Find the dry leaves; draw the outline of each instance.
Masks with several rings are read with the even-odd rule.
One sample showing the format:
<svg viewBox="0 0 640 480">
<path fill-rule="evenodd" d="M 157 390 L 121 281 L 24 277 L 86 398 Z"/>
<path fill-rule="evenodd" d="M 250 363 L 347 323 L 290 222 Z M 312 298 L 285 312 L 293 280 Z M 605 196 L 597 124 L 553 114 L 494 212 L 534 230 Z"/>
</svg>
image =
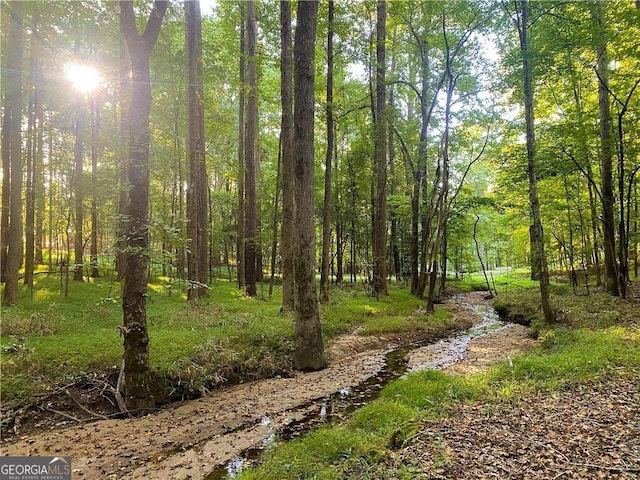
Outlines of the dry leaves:
<svg viewBox="0 0 640 480">
<path fill-rule="evenodd" d="M 442 479 L 640 479 L 640 381 L 616 379 L 600 384 L 580 386 L 570 391 L 542 395 L 522 400 L 515 405 L 510 404 L 488 405 L 481 404 L 461 406 L 447 419 L 426 423 L 423 429 L 399 454 L 395 461 L 417 466 L 422 473 L 421 478 Z"/>
</svg>

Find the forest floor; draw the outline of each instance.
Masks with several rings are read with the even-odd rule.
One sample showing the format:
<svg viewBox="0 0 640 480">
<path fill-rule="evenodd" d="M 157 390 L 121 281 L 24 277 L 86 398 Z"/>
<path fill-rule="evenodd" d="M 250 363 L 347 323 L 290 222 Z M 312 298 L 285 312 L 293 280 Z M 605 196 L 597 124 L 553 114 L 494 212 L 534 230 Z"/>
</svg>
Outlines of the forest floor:
<svg viewBox="0 0 640 480">
<path fill-rule="evenodd" d="M 331 366 L 320 372 L 302 373 L 236 385 L 216 391 L 202 398 L 171 405 L 145 417 L 130 419 L 109 419 L 66 428 L 28 429 L 3 440 L 0 455 L 70 455 L 73 459 L 74 478 L 136 479 L 141 478 L 176 479 L 205 479 L 214 470 L 248 449 L 260 444 L 288 426 L 304 420 L 311 412 L 320 409 L 318 400 L 362 382 L 378 374 L 384 367 L 386 351 L 416 341 L 409 336 L 365 337 L 355 334 L 341 337 L 329 347 Z M 395 463 L 415 465 L 419 478 L 550 478 L 637 478 L 640 453 L 640 391 L 632 382 L 599 385 L 589 389 L 531 398 L 516 405 L 486 406 L 476 404 L 464 405 L 451 412 L 450 417 L 427 424 L 388 459 L 391 472 Z M 464 358 L 445 369 L 452 373 L 474 373 L 537 344 L 528 336 L 526 327 L 511 324 L 472 339 L 467 346 Z M 482 319 L 463 305 L 453 304 L 451 308 L 462 326 L 478 323 Z M 456 298 L 470 304 L 489 304 L 480 291 Z M 409 365 L 423 363 L 429 351 L 418 349 L 408 356 Z"/>
<path fill-rule="evenodd" d="M 417 341 L 409 336 L 362 336 L 354 334 L 342 336 L 330 346 L 331 365 L 321 372 L 297 373 L 288 378 L 281 377 L 242 384 L 222 389 L 199 399 L 180 403 L 141 418 L 127 419 L 108 419 L 77 426 L 41 429 L 42 425 L 33 425 L 4 440 L 0 453 L 4 455 L 69 455 L 73 457 L 74 478 L 192 478 L 205 478 L 211 471 L 289 425 L 303 420 L 311 411 L 319 408 L 316 401 L 341 390 L 355 386 L 380 372 L 384 366 L 386 353 L 389 349 Z M 457 372 L 473 371 L 532 344 L 524 327 L 514 325 L 474 339 L 468 346 L 466 359 L 449 368 Z M 480 317 L 461 305 L 452 304 L 451 308 L 460 325 L 479 323 Z M 467 301 L 476 304 L 486 302 L 481 292 L 466 294 Z"/>
</svg>

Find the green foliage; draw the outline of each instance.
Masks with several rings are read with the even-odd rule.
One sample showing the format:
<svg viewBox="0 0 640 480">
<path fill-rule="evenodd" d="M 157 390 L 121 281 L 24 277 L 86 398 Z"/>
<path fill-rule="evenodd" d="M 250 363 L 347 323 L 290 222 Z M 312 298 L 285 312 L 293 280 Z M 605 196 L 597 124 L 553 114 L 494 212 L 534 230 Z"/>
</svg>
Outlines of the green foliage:
<svg viewBox="0 0 640 480">
<path fill-rule="evenodd" d="M 542 391 L 555 391 L 617 375 L 631 375 L 637 378 L 640 373 L 640 312 L 627 310 L 633 303 L 612 305 L 604 301 L 589 302 L 589 298 L 565 295 L 555 299 L 556 305 L 560 299 L 572 306 L 567 318 L 572 327 L 564 326 L 549 328 L 542 333 L 540 346 L 532 353 L 517 356 L 485 372 L 468 376 L 452 375 L 437 371 L 425 371 L 410 374 L 385 386 L 378 399 L 357 412 L 345 424 L 319 429 L 302 438 L 275 447 L 268 453 L 264 463 L 241 474 L 240 479 L 311 478 L 351 479 L 370 478 L 415 478 L 416 473 L 411 465 L 388 461 L 393 452 L 422 430 L 425 421 L 445 416 L 461 402 L 482 402 L 488 409 L 493 404 L 505 402 L 513 403 L 526 396 Z M 622 325 L 585 326 L 581 317 L 582 311 L 591 311 L 593 318 L 617 305 L 618 318 L 627 317 Z M 513 300 L 522 301 L 522 296 L 510 296 L 504 301 L 511 309 Z M 532 298 L 536 291 L 525 290 Z M 442 461 L 447 461 L 444 450 Z M 583 305 L 579 313 L 577 305 Z"/>
<path fill-rule="evenodd" d="M 185 303 L 185 285 L 158 275 L 149 286 L 147 319 L 150 339 L 150 363 L 157 380 L 161 400 L 191 398 L 224 384 L 271 376 L 292 370 L 293 336 L 293 317 L 280 312 L 281 290 L 276 288 L 271 302 L 260 298 L 247 298 L 229 281 L 217 281 L 211 285 L 209 297 L 196 306 Z M 3 373 L 2 394 L 5 404 L 28 400 L 31 395 L 48 391 L 60 382 L 69 383 L 86 373 L 109 374 L 119 371 L 122 355 L 122 340 L 119 333 L 122 317 L 119 285 L 102 279 L 88 283 L 70 282 L 67 297 L 57 276 L 37 276 L 31 299 L 22 291 L 24 303 L 3 311 L 1 360 Z M 323 331 L 326 342 L 340 334 L 356 329 L 363 335 L 376 335 L 412 331 L 421 331 L 436 334 L 451 330 L 454 326 L 447 309 L 439 308 L 434 316 L 427 318 L 417 310 L 423 304 L 404 289 L 391 285 L 389 298 L 378 300 L 367 295 L 366 288 L 359 286 L 332 288 L 332 303 L 322 307 Z"/>
</svg>

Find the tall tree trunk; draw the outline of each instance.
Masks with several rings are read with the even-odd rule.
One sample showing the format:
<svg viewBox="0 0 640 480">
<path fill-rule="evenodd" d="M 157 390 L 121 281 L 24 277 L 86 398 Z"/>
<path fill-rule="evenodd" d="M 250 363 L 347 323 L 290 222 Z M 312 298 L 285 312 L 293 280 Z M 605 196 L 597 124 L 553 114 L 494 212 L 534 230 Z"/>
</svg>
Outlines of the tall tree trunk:
<svg viewBox="0 0 640 480">
<path fill-rule="evenodd" d="M 245 161 L 246 165 L 245 176 L 246 199 L 245 240 L 245 295 L 252 297 L 257 294 L 256 285 L 257 272 L 256 265 L 257 241 L 257 215 L 256 192 L 256 154 L 257 132 L 257 95 L 256 40 L 255 0 L 247 0 L 247 110 L 245 148 Z"/>
<path fill-rule="evenodd" d="M 607 49 L 607 39 L 604 14 L 604 3 L 598 0 L 592 4 L 592 19 L 594 26 L 594 37 L 597 54 L 598 96 L 600 136 L 601 141 L 600 150 L 602 187 L 601 191 L 603 207 L 602 223 L 603 227 L 603 240 L 605 271 L 605 287 L 608 292 L 616 297 L 620 295 L 618 283 L 618 266 L 616 260 L 614 206 L 615 198 L 613 183 L 613 161 L 612 122 L 608 89 L 609 71 Z"/>
<path fill-rule="evenodd" d="M 376 40 L 376 109 L 375 132 L 375 157 L 374 174 L 375 202 L 373 228 L 373 288 L 376 296 L 388 296 L 386 259 L 387 249 L 387 207 L 386 196 L 387 174 L 387 152 L 386 87 L 385 83 L 386 73 L 386 0 L 378 0 L 377 7 Z"/>
<path fill-rule="evenodd" d="M 83 239 L 84 187 L 84 142 L 85 114 L 84 103 L 82 99 L 78 99 L 76 106 L 75 139 L 74 158 L 73 193 L 75 205 L 74 240 L 74 260 L 73 279 L 76 281 L 83 281 L 83 265 L 84 243 Z"/>
<path fill-rule="evenodd" d="M 34 169 L 34 202 L 36 218 L 35 233 L 35 260 L 36 264 L 43 264 L 44 228 L 44 222 L 45 204 L 44 200 L 45 192 L 44 167 L 44 110 L 41 98 L 42 92 L 40 88 L 41 76 L 42 75 L 41 62 L 39 62 L 38 69 L 36 73 L 36 92 L 37 96 L 35 108 L 36 114 L 37 136 Z"/>
<path fill-rule="evenodd" d="M 639 273 L 640 255 L 639 247 L 640 241 L 640 237 L 638 228 L 639 212 L 639 198 L 637 190 L 637 183 L 634 187 L 634 214 L 635 212 L 634 221 L 634 233 L 633 238 L 635 239 L 634 244 L 634 273 L 637 281 Z"/>
<path fill-rule="evenodd" d="M 326 111 L 327 133 L 325 164 L 324 193 L 324 197 L 322 231 L 322 256 L 321 271 L 320 294 L 320 303 L 327 303 L 329 300 L 329 280 L 331 225 L 331 198 L 332 164 L 335 128 L 333 114 L 333 56 L 334 0 L 329 0 L 328 7 L 327 62 L 327 79 L 326 88 L 327 102 Z"/>
<path fill-rule="evenodd" d="M 245 5 L 243 1 L 239 1 L 240 17 L 240 48 L 239 71 L 239 104 L 238 135 L 239 139 L 238 146 L 238 203 L 237 226 L 237 271 L 238 289 L 245 289 L 245 265 L 246 261 L 245 256 L 245 118 L 246 96 L 245 92 L 246 86 L 246 28 Z"/>
<path fill-rule="evenodd" d="M 149 61 L 169 1 L 156 0 L 142 35 L 138 34 L 133 6 L 133 2 L 120 0 L 120 20 L 130 56 L 132 73 L 132 97 L 130 109 L 130 153 L 128 173 L 129 185 L 129 231 L 127 237 L 126 273 L 123 292 L 124 379 L 126 408 L 137 413 L 144 413 L 155 407 L 155 399 L 152 392 L 149 368 L 149 339 L 147 331 L 146 310 L 149 253 L 148 248 L 149 157 L 151 92 Z"/>
<path fill-rule="evenodd" d="M 270 265 L 270 276 L 268 297 L 271 299 L 273 294 L 273 289 L 275 281 L 275 277 L 278 239 L 278 218 L 281 187 L 282 155 L 282 138 L 280 138 L 279 144 L 276 179 L 275 186 L 274 203 L 272 225 L 272 239 Z"/>
<path fill-rule="evenodd" d="M 91 100 L 91 110 L 92 114 L 91 121 L 91 152 L 92 178 L 92 192 L 91 215 L 91 246 L 90 257 L 91 271 L 90 276 L 94 278 L 99 277 L 98 260 L 98 226 L 97 203 L 97 166 L 98 160 L 100 117 L 100 112 L 96 104 L 95 99 Z"/>
<path fill-rule="evenodd" d="M 208 275 L 208 214 L 207 201 L 208 197 L 204 131 L 204 99 L 202 49 L 202 25 L 199 1 L 191 0 L 185 2 L 185 14 L 186 24 L 185 39 L 188 55 L 188 78 L 187 87 L 188 109 L 188 140 L 189 176 L 190 187 L 187 192 L 188 196 L 187 211 L 189 237 L 191 241 L 188 268 L 189 281 L 188 298 L 191 302 L 196 302 L 207 293 Z"/>
<path fill-rule="evenodd" d="M 568 227 L 568 233 L 569 243 L 568 250 L 569 276 L 570 282 L 572 286 L 573 294 L 576 294 L 577 280 L 577 275 L 575 269 L 575 253 L 573 233 L 573 222 L 570 202 L 571 198 L 568 183 L 566 172 L 563 172 L 563 183 L 565 192 Z"/>
<path fill-rule="evenodd" d="M 297 24 L 294 46 L 295 71 L 294 114 L 295 194 L 296 211 L 295 258 L 295 334 L 296 346 L 294 356 L 296 367 L 301 370 L 317 370 L 325 367 L 324 351 L 315 281 L 314 174 L 314 64 L 318 1 L 304 1 L 297 4 Z"/>
<path fill-rule="evenodd" d="M 401 278 L 401 266 L 400 253 L 398 243 L 398 220 L 396 211 L 392 210 L 389 215 L 391 221 L 390 238 L 391 250 L 393 262 L 393 274 L 398 282 Z M 388 125 L 388 140 L 389 172 L 390 179 L 389 188 L 389 192 L 391 196 L 395 195 L 395 191 L 397 182 L 395 172 L 395 155 L 394 134 L 392 125 Z M 388 105 L 388 111 L 391 116 L 395 108 L 395 90 L 390 86 Z M 392 55 L 390 68 L 392 77 L 395 74 L 396 66 L 395 49 Z M 393 42 L 395 45 L 395 32 L 394 30 Z"/>
<path fill-rule="evenodd" d="M 9 222 L 7 243 L 8 247 L 5 274 L 5 287 L 2 301 L 3 305 L 12 305 L 18 302 L 18 275 L 21 263 L 22 249 L 22 144 L 22 77 L 23 63 L 22 59 L 23 47 L 23 10 L 21 1 L 6 2 L 11 16 L 9 30 L 7 62 L 8 71 L 6 75 L 7 83 L 7 103 L 5 109 L 5 115 L 9 115 L 9 124 L 6 132 L 9 136 L 10 152 L 10 169 L 4 175 L 10 175 Z"/>
<path fill-rule="evenodd" d="M 437 282 L 438 262 L 438 255 L 440 251 L 440 247 L 444 234 L 444 229 L 447 218 L 447 204 L 446 199 L 448 194 L 449 182 L 449 147 L 452 99 L 457 79 L 453 75 L 451 69 L 451 53 L 447 39 L 445 27 L 445 21 L 443 15 L 443 31 L 446 49 L 446 76 L 448 83 L 446 92 L 445 113 L 445 121 L 442 145 L 442 181 L 440 182 L 437 206 L 437 221 L 431 255 L 431 265 L 426 306 L 426 310 L 429 315 L 435 313 L 435 287 Z M 446 276 L 446 270 L 442 273 Z"/>
<path fill-rule="evenodd" d="M 115 251 L 115 264 L 118 280 L 123 281 L 126 273 L 126 238 L 128 227 L 128 165 L 129 121 L 128 114 L 132 84 L 129 78 L 129 62 L 124 35 L 121 31 L 119 67 L 119 93 L 120 113 L 119 136 L 118 168 L 119 172 L 117 217 Z"/>
<path fill-rule="evenodd" d="M 0 82 L 0 86 L 2 86 L 3 104 L 6 107 L 2 109 L 2 125 L 1 129 L 2 135 L 1 145 L 2 167 L 3 174 L 2 179 L 2 202 L 0 226 L 0 282 L 4 283 L 6 279 L 5 273 L 7 262 L 7 253 L 9 238 L 9 227 L 11 188 L 11 177 L 10 173 L 11 159 L 10 148 L 11 150 L 11 135 L 10 131 L 11 127 L 11 89 L 7 87 L 13 81 L 8 73 L 12 71 L 8 58 L 2 66 L 1 72 L 2 78 Z M 2 15 L 3 22 L 2 27 L 2 32 L 10 32 L 12 21 L 12 15 Z M 9 51 L 13 38 L 9 35 L 3 35 L 1 40 L 2 44 L 1 48 L 5 52 Z M 7 9 L 11 8 L 11 4 L 7 4 Z"/>
<path fill-rule="evenodd" d="M 36 147 L 36 109 L 38 90 L 36 73 L 38 68 L 37 63 L 38 41 L 32 42 L 30 56 L 30 65 L 31 69 L 28 88 L 29 94 L 26 147 L 27 145 L 26 164 L 25 221 L 25 249 L 24 284 L 32 288 L 33 284 L 35 239 L 35 183 L 37 175 L 35 164 Z M 33 12 L 31 28 L 33 33 L 38 30 L 38 12 Z"/>
<path fill-rule="evenodd" d="M 280 4 L 281 44 L 281 91 L 282 113 L 281 125 L 283 192 L 282 235 L 281 244 L 283 287 L 282 310 L 287 311 L 294 311 L 294 239 L 295 209 L 294 198 L 295 184 L 293 130 L 293 62 L 291 20 L 291 1 L 283 0 Z"/>
<path fill-rule="evenodd" d="M 528 39 L 528 11 L 529 7 L 528 0 L 521 0 L 518 18 L 518 28 L 523 66 L 524 95 L 526 130 L 527 162 L 527 170 L 529 181 L 529 198 L 533 227 L 531 231 L 538 261 L 540 279 L 539 283 L 540 287 L 541 299 L 545 320 L 549 323 L 556 322 L 550 300 L 548 267 L 544 249 L 544 240 L 537 186 L 534 122 L 534 95 L 531 75 L 530 54 Z"/>
</svg>

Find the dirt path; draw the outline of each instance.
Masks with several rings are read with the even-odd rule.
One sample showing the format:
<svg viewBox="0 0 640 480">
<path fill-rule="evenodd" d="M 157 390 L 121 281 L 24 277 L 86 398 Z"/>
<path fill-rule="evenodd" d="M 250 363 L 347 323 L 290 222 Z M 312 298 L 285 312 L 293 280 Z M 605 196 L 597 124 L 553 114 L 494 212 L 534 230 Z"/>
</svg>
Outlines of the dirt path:
<svg viewBox="0 0 640 480">
<path fill-rule="evenodd" d="M 74 478 L 138 479 L 142 478 L 175 479 L 203 479 L 216 468 L 290 424 L 302 420 L 309 412 L 320 408 L 315 401 L 343 389 L 357 385 L 380 371 L 384 365 L 384 353 L 391 347 L 400 345 L 408 340 L 400 338 L 375 338 L 353 335 L 340 338 L 330 349 L 331 365 L 321 372 L 298 373 L 289 378 L 277 378 L 242 384 L 220 390 L 200 399 L 181 403 L 142 418 L 110 420 L 25 436 L 14 443 L 1 446 L 0 455 L 69 455 L 73 457 Z M 474 339 L 468 346 L 469 357 L 451 369 L 458 371 L 479 368 L 508 355 L 521 345 L 530 345 L 523 329 L 513 326 Z M 480 318 L 462 306 L 452 305 L 455 314 L 477 323 Z M 472 303 L 485 302 L 480 294 L 469 294 L 466 300 Z"/>
</svg>

